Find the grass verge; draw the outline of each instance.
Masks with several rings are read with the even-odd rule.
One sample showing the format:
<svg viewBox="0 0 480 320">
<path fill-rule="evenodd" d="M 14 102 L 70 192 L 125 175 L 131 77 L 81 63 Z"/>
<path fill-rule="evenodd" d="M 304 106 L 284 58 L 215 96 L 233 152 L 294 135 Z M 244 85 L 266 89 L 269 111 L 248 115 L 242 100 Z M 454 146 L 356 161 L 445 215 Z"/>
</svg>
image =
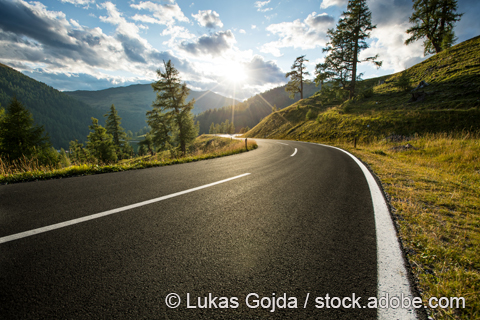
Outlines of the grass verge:
<svg viewBox="0 0 480 320">
<path fill-rule="evenodd" d="M 132 170 L 170 165 L 197 161 L 232 155 L 247 151 L 244 140 L 232 140 L 227 138 L 200 136 L 192 146 L 190 152 L 184 157 L 179 157 L 178 154 L 168 151 L 160 152 L 153 156 L 146 156 L 130 159 L 126 159 L 114 164 L 101 164 L 89 163 L 75 164 L 62 168 L 45 167 L 39 166 L 36 162 L 25 159 L 14 166 L 9 166 L 0 159 L 0 184 L 4 184 L 69 177 L 105 173 Z M 252 150 L 258 147 L 256 143 L 253 139 L 249 139 L 247 144 L 248 150 Z"/>
<path fill-rule="evenodd" d="M 384 189 L 388 196 L 399 235 L 425 305 L 430 297 L 465 297 L 465 308 L 429 309 L 430 315 L 435 319 L 480 319 L 480 226 L 480 133 L 472 135 L 467 133 L 447 134 L 429 134 L 407 141 L 391 143 L 386 140 L 364 144 L 359 144 L 354 148 L 353 143 L 338 140 L 325 143 L 347 150 L 369 165 L 382 182 Z M 309 140 L 313 142 L 326 142 Z"/>
</svg>

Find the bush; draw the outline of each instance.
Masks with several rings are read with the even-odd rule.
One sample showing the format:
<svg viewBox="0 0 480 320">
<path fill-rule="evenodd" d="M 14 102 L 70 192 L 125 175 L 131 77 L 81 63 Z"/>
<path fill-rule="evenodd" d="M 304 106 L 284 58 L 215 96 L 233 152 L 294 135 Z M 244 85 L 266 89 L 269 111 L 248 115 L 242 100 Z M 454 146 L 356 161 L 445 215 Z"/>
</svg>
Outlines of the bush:
<svg viewBox="0 0 480 320">
<path fill-rule="evenodd" d="M 368 98 L 372 97 L 374 93 L 373 91 L 373 87 L 369 88 L 361 92 L 361 97 L 364 98 Z"/>
<path fill-rule="evenodd" d="M 348 113 L 352 112 L 353 108 L 354 99 L 350 99 L 343 103 L 343 104 L 340 111 L 343 113 Z"/>
<path fill-rule="evenodd" d="M 311 120 L 315 118 L 316 117 L 316 113 L 311 109 L 309 109 L 306 115 L 306 120 Z"/>
<path fill-rule="evenodd" d="M 395 83 L 395 86 L 399 88 L 403 91 L 408 91 L 412 89 L 410 78 L 405 71 L 400 76 Z"/>
</svg>

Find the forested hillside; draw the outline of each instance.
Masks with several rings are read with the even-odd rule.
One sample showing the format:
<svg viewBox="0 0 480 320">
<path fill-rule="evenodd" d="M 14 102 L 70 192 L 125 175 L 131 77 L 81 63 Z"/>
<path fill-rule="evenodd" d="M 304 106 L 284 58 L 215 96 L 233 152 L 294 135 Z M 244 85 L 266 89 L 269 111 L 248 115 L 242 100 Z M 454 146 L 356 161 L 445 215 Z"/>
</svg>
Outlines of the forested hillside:
<svg viewBox="0 0 480 320">
<path fill-rule="evenodd" d="M 108 111 L 111 105 L 114 104 L 119 113 L 122 118 L 122 125 L 126 130 L 130 130 L 136 132 L 146 126 L 146 112 L 152 109 L 151 105 L 156 98 L 156 94 L 153 90 L 150 84 L 139 84 L 125 87 L 112 88 L 96 91 L 82 91 L 64 92 L 67 94 L 94 107 L 104 113 Z M 187 102 L 193 99 L 196 101 L 192 113 L 198 114 L 208 109 L 219 108 L 232 104 L 232 99 L 217 94 L 209 91 L 202 91 L 204 92 L 190 90 Z"/>
<path fill-rule="evenodd" d="M 280 110 L 300 100 L 298 93 L 293 100 L 289 98 L 289 93 L 285 91 L 285 86 L 281 86 L 256 95 L 241 103 L 235 104 L 234 119 L 234 123 L 237 133 L 242 128 L 247 126 L 251 128 L 255 126 L 266 116 L 272 113 L 272 106 Z M 232 121 L 232 106 L 231 105 L 218 109 L 208 110 L 196 116 L 195 121 L 200 121 L 200 134 L 208 133 L 211 123 L 219 124 L 227 120 Z M 320 89 L 320 87 L 316 87 L 314 83 L 304 85 L 304 98 L 308 98 Z"/>
<path fill-rule="evenodd" d="M 36 124 L 45 126 L 45 131 L 49 134 L 52 145 L 58 149 L 62 147 L 67 149 L 71 140 L 84 140 L 89 131 L 88 127 L 91 123 L 91 117 L 95 117 L 103 120 L 103 113 L 78 100 L 63 93 L 45 84 L 32 79 L 13 69 L 0 63 L 0 105 L 5 108 L 10 102 L 14 95 L 32 114 Z"/>
</svg>

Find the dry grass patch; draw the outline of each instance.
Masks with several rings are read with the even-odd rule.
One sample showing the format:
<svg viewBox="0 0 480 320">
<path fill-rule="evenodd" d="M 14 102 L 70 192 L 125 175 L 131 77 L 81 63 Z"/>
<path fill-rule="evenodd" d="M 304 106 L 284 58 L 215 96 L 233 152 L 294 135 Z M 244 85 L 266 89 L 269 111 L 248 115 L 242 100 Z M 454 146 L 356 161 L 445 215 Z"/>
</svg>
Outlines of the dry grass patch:
<svg viewBox="0 0 480 320">
<path fill-rule="evenodd" d="M 163 151 L 151 156 L 143 156 L 122 160 L 114 164 L 82 163 L 76 163 L 63 167 L 56 167 L 40 166 L 35 159 L 23 159 L 17 163 L 9 164 L 4 161 L 0 158 L 0 184 L 50 179 L 74 176 L 95 174 L 139 169 L 191 162 L 209 159 L 236 154 L 258 148 L 255 140 L 249 138 L 246 149 L 244 140 L 239 140 L 201 135 L 191 147 L 188 153 L 184 157 L 180 152 L 173 150 Z"/>
<path fill-rule="evenodd" d="M 374 172 L 379 176 L 390 199 L 400 236 L 425 303 L 431 297 L 464 297 L 466 301 L 466 309 L 438 309 L 430 310 L 434 319 L 480 319 L 480 236 L 480 135 L 460 134 L 455 135 L 439 134 L 428 135 L 408 142 L 418 149 L 400 152 L 393 151 L 392 147 L 401 143 L 394 144 L 383 142 L 358 146 L 356 150 L 349 144 L 338 142 L 337 145 L 351 152 L 370 165 Z"/>
</svg>

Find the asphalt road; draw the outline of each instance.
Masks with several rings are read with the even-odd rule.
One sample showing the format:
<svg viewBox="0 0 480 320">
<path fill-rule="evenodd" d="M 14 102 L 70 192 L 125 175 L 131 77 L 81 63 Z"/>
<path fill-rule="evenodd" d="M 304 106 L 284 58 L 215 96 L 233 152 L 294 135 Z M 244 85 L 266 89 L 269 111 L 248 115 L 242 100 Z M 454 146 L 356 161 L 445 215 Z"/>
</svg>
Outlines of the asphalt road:
<svg viewBox="0 0 480 320">
<path fill-rule="evenodd" d="M 257 150 L 238 155 L 192 163 L 133 171 L 0 186 L 0 238 L 39 228 L 96 214 L 203 186 L 207 187 L 98 218 L 0 244 L 0 319 L 222 319 L 226 318 L 257 319 L 261 318 L 318 319 L 377 319 L 377 309 L 363 308 L 368 298 L 377 296 L 377 261 L 375 223 L 370 192 L 364 175 L 356 163 L 343 152 L 330 148 L 296 142 L 261 140 Z M 332 308 L 339 300 L 330 301 L 330 308 L 325 307 L 327 294 L 331 297 L 360 297 L 360 308 Z M 169 293 L 177 293 L 182 301 L 177 308 L 168 308 L 166 298 Z M 207 185 L 233 177 L 238 178 L 213 185 Z M 167 302 L 175 303 L 178 299 L 171 295 Z M 323 298 L 324 308 L 316 308 L 320 305 L 318 297 Z M 208 308 L 202 308 L 206 299 Z"/>
</svg>

